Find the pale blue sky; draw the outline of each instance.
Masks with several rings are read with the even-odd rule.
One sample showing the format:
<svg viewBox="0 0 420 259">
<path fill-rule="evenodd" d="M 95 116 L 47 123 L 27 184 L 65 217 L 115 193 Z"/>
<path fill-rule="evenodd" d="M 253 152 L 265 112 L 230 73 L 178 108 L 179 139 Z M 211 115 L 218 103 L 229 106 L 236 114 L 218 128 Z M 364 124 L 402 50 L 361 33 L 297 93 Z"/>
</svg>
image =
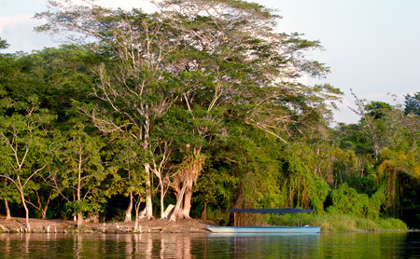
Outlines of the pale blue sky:
<svg viewBox="0 0 420 259">
<path fill-rule="evenodd" d="M 358 118 L 346 106 L 352 106 L 353 99 L 350 93 L 350 88 L 361 98 L 384 101 L 394 104 L 389 96 L 385 96 L 389 92 L 399 95 L 399 102 L 403 103 L 403 95 L 420 91 L 420 73 L 419 69 L 420 55 L 420 0 L 355 0 L 351 1 L 337 0 L 253 0 L 259 3 L 278 10 L 283 19 L 279 21 L 279 31 L 304 33 L 304 38 L 312 40 L 319 40 L 326 50 L 311 53 L 309 57 L 321 61 L 331 68 L 331 73 L 324 82 L 329 83 L 341 89 L 345 94 L 341 110 L 335 113 L 335 120 L 348 123 L 356 122 Z M 6 51 L 13 52 L 20 50 L 28 52 L 35 49 L 41 49 L 45 46 L 56 46 L 49 35 L 43 34 L 37 34 L 33 32 L 34 22 L 30 18 L 37 12 L 46 10 L 46 0 L 0 0 L 0 37 L 7 40 L 12 46 Z M 139 0 L 101 0 L 112 2 L 115 7 L 117 3 L 127 7 L 134 3 L 139 3 Z"/>
</svg>

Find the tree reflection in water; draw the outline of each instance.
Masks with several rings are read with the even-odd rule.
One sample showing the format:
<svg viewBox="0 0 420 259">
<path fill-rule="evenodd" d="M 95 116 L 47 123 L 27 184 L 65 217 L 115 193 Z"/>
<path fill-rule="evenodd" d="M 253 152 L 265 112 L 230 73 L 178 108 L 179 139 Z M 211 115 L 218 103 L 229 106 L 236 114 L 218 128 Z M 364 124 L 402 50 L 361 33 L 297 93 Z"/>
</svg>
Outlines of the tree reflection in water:
<svg viewBox="0 0 420 259">
<path fill-rule="evenodd" d="M 389 258 L 420 257 L 420 233 L 331 233 L 312 235 L 258 235 L 254 234 L 242 235 L 196 234 L 102 234 L 95 233 L 89 234 L 56 234 L 52 233 L 38 234 L 0 234 L 0 258 L 125 258 L 129 259 L 138 258 L 183 258 L 187 259 L 198 258 L 361 258 Z"/>
</svg>

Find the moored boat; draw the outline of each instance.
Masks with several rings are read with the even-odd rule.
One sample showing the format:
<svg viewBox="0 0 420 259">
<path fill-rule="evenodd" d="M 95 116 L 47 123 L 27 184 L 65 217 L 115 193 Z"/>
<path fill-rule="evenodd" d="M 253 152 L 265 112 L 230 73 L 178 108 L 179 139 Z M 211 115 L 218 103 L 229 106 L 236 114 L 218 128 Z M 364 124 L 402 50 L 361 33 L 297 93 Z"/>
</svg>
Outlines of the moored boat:
<svg viewBox="0 0 420 259">
<path fill-rule="evenodd" d="M 320 232 L 320 228 L 319 226 L 315 226 L 287 227 L 265 226 L 259 227 L 243 227 L 223 226 L 206 226 L 209 230 L 215 233 L 318 233 Z"/>
<path fill-rule="evenodd" d="M 236 217 L 236 213 L 261 213 L 265 214 L 270 213 L 308 213 L 313 212 L 313 210 L 301 209 L 242 209 L 232 208 L 227 211 L 234 213 L 234 222 L 235 226 L 206 226 L 209 231 L 216 233 L 320 233 L 320 226 L 309 226 L 307 225 L 303 226 L 237 226 Z"/>
</svg>

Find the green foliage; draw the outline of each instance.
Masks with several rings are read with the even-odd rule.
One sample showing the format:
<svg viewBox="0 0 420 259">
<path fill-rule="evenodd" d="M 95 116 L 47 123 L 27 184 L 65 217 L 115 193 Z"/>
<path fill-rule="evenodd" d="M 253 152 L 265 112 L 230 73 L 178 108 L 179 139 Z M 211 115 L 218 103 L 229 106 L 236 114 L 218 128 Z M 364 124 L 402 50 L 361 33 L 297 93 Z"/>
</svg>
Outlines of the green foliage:
<svg viewBox="0 0 420 259">
<path fill-rule="evenodd" d="M 348 186 L 346 182 L 345 184 L 340 185 L 338 189 L 332 191 L 330 195 L 332 202 L 332 206 L 327 207 L 327 212 L 333 214 L 342 214 L 353 215 L 359 217 L 364 217 L 372 219 L 378 219 L 380 216 L 381 210 L 384 205 L 386 201 L 385 192 L 385 187 L 383 186 L 380 188 L 369 198 L 367 194 L 359 193 L 354 189 Z"/>
<path fill-rule="evenodd" d="M 374 152 L 372 147 L 368 144 L 370 140 L 363 131 L 363 125 L 359 124 L 351 124 L 347 125 L 339 123 L 336 129 L 334 138 L 336 139 L 338 148 L 345 150 L 350 150 L 354 151 L 358 155 L 366 155 Z"/>
<path fill-rule="evenodd" d="M 316 211 L 318 214 L 322 214 L 324 211 L 324 203 L 327 197 L 331 190 L 329 186 L 324 179 L 317 177 L 312 179 L 311 180 L 310 185 L 310 189 L 309 193 L 311 201 L 311 205 L 312 209 Z"/>
<path fill-rule="evenodd" d="M 0 49 L 6 49 L 10 46 L 7 42 L 6 40 L 2 40 L 0 36 Z"/>
<path fill-rule="evenodd" d="M 134 9 L 130 11 L 71 6 L 67 9 L 59 2 L 51 1 L 51 11 L 37 15 L 47 19 L 47 25 L 37 28 L 42 31 L 64 32 L 68 36 L 80 41 L 75 44 L 35 51 L 30 54 L 21 53 L 0 55 L 0 171 L 1 177 L 0 196 L 19 204 L 17 189 L 11 188 L 18 179 L 26 181 L 20 189 L 28 200 L 52 198 L 53 211 L 61 211 L 62 198 L 67 202 L 66 209 L 75 214 L 117 211 L 108 215 L 122 215 L 123 208 L 105 205 L 133 194 L 152 197 L 157 191 L 170 196 L 165 202 L 175 199 L 174 191 L 187 181 L 174 184 L 182 174 L 197 182 L 192 201 L 199 206 L 208 205 L 207 217 L 222 224 L 229 224 L 229 214 L 225 212 L 229 207 L 256 208 L 297 207 L 315 209 L 317 215 L 301 215 L 301 224 L 321 224 L 324 230 L 344 230 L 405 228 L 399 220 L 382 219 L 385 214 L 407 219 L 406 214 L 419 215 L 420 144 L 418 106 L 419 93 L 406 96 L 405 108 L 378 101 L 356 100 L 356 112 L 362 117 L 358 124 L 339 124 L 334 130 L 327 127 L 331 119 L 331 108 L 342 92 L 330 85 L 306 85 L 296 82 L 304 76 L 323 77 L 330 71 L 325 65 L 305 58 L 306 51 L 321 48 L 320 42 L 303 39 L 300 33 L 277 33 L 274 29 L 278 16 L 264 6 L 239 0 L 195 1 L 160 1 L 161 12 L 150 14 Z M 280 220 L 296 226 L 296 218 L 286 216 L 273 216 L 270 221 Z M 262 223 L 265 217 L 249 216 L 241 222 Z M 84 42 L 85 34 L 97 38 L 95 43 Z M 0 39 L 0 49 L 8 46 L 7 41 Z"/>
<path fill-rule="evenodd" d="M 376 101 L 371 101 L 369 104 L 365 105 L 365 110 L 368 112 L 369 116 L 373 117 L 373 119 L 381 119 L 385 116 L 388 111 L 392 111 L 393 109 L 393 107 L 389 104 L 384 102 Z"/>
<path fill-rule="evenodd" d="M 200 177 L 200 180 L 196 186 L 195 191 L 198 195 L 194 197 L 196 201 L 201 200 L 207 203 L 217 205 L 224 209 L 228 209 L 232 201 L 233 195 L 233 191 L 236 187 L 238 179 L 225 171 L 210 169 Z"/>
<path fill-rule="evenodd" d="M 66 203 L 65 206 L 65 210 L 70 214 L 73 216 L 77 215 L 77 214 L 81 213 L 84 215 L 94 215 L 98 214 L 103 211 L 99 205 L 90 201 L 86 199 L 81 199 L 83 200 L 78 200 Z"/>
<path fill-rule="evenodd" d="M 207 216 L 207 220 L 213 221 L 220 225 L 224 226 L 225 225 L 229 225 L 230 223 L 230 213 L 226 213 L 226 210 L 222 209 L 218 209 L 213 207 L 214 206 L 209 205 L 208 207 Z"/>
<path fill-rule="evenodd" d="M 372 219 L 378 219 L 381 215 L 381 210 L 383 207 L 386 201 L 386 188 L 383 184 L 369 199 L 369 204 L 367 208 L 366 214 L 365 216 Z"/>
<path fill-rule="evenodd" d="M 266 149 L 262 146 L 269 143 L 271 138 L 264 138 L 264 133 L 251 131 L 251 135 L 245 138 L 245 135 L 232 138 L 232 152 L 229 158 L 237 162 L 233 164 L 235 172 L 237 170 L 238 174 L 236 174 L 239 179 L 238 186 L 239 190 L 236 207 L 249 208 L 267 208 L 280 206 L 277 199 L 279 195 L 279 177 L 278 173 L 281 169 L 281 165 L 279 161 L 275 159 L 277 155 L 278 151 L 270 149 Z M 243 148 L 237 149 L 239 144 Z"/>
<path fill-rule="evenodd" d="M 1 198 L 5 198 L 9 201 L 8 202 L 18 203 L 17 204 L 21 203 L 21 202 L 18 190 L 10 182 L 3 178 L 4 179 L 0 179 L 0 196 Z"/>
<path fill-rule="evenodd" d="M 322 215 L 312 214 L 290 215 L 292 214 L 274 215 L 270 217 L 270 225 L 281 226 L 296 226 L 299 222 L 300 226 L 304 225 L 321 226 L 321 231 L 329 232 L 346 231 L 361 231 L 384 230 L 408 230 L 407 225 L 399 219 L 391 218 L 381 219 L 383 218 L 373 219 L 357 216 L 356 215 L 327 213 Z"/>
<path fill-rule="evenodd" d="M 410 114 L 411 113 L 416 115 L 420 115 L 420 92 L 415 92 L 412 97 L 409 93 L 405 96 L 405 106 L 404 111 L 406 115 Z"/>
<path fill-rule="evenodd" d="M 391 230 L 407 230 L 407 224 L 402 221 L 402 220 L 394 218 L 388 218 L 380 220 L 378 225 L 382 228 L 380 229 Z"/>
<path fill-rule="evenodd" d="M 319 213 L 323 213 L 325 199 L 330 191 L 330 188 L 324 178 L 317 176 L 317 174 L 322 175 L 322 172 L 316 173 L 319 170 L 317 162 L 318 156 L 313 151 L 311 147 L 301 142 L 294 142 L 289 145 L 285 151 L 284 158 L 284 165 L 283 167 L 285 180 L 282 185 L 282 196 L 285 200 L 283 206 L 288 207 L 313 208 Z"/>
<path fill-rule="evenodd" d="M 343 183 L 348 181 L 348 180 L 352 175 L 356 173 L 357 169 L 357 159 L 354 151 L 350 150 L 335 149 L 332 151 L 333 159 L 333 170 L 334 182 L 334 186 L 337 186 Z"/>
<path fill-rule="evenodd" d="M 365 194 L 360 194 L 353 188 L 349 187 L 347 183 L 343 183 L 345 184 L 340 185 L 338 189 L 332 191 L 330 195 L 332 200 L 332 206 L 328 207 L 327 210 L 328 213 L 336 213 L 349 214 L 357 216 L 364 216 L 369 205 L 369 197 Z"/>
<path fill-rule="evenodd" d="M 88 194 L 100 195 L 103 193 L 98 188 L 107 175 L 106 169 L 104 169 L 101 157 L 101 152 L 104 144 L 101 139 L 96 136 L 92 136 L 87 133 L 87 129 L 85 125 L 81 123 L 77 123 L 67 132 L 63 147 L 63 153 L 60 155 L 67 170 L 61 172 L 61 183 L 63 188 L 69 188 L 74 190 L 77 195 L 77 200 L 81 200 L 83 196 L 85 199 Z"/>
</svg>

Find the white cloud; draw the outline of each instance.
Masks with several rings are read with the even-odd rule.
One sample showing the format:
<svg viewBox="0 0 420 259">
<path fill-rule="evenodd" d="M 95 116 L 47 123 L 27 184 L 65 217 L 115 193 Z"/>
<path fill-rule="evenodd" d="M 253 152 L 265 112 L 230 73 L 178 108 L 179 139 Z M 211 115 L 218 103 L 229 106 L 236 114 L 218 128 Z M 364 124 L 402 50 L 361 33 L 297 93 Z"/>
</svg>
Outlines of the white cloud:
<svg viewBox="0 0 420 259">
<path fill-rule="evenodd" d="M 358 115 L 354 113 L 351 109 L 356 109 L 355 101 L 353 96 L 345 94 L 342 99 L 342 103 L 337 104 L 339 110 L 334 112 L 334 121 L 338 122 L 342 122 L 348 124 L 353 123 L 357 123 L 360 119 Z M 392 105 L 402 105 L 404 102 L 404 96 L 394 96 L 390 94 L 373 92 L 374 93 L 362 94 L 355 93 L 358 99 L 364 99 L 368 102 L 375 101 L 379 101 L 388 103 Z"/>
<path fill-rule="evenodd" d="M 7 49 L 1 51 L 12 53 L 18 51 L 22 51 L 29 52 L 35 49 L 40 49 L 44 47 L 56 46 L 58 44 L 52 41 L 52 40 L 48 35 L 34 32 L 34 27 L 41 24 L 42 22 L 37 20 L 33 20 L 31 15 L 19 15 L 18 16 L 8 17 L 0 17 L 0 37 L 6 40 L 11 46 Z"/>
<path fill-rule="evenodd" d="M 133 8 L 140 8 L 146 11 L 155 9 L 155 6 L 148 1 L 146 0 L 121 0 L 117 1 L 113 0 L 99 0 L 98 3 L 99 4 L 105 7 L 112 8 L 117 9 L 115 8 L 120 8 L 126 10 L 130 10 Z"/>
<path fill-rule="evenodd" d="M 337 104 L 338 110 L 334 112 L 334 121 L 338 122 L 347 123 L 345 124 L 357 123 L 359 119 L 358 115 L 353 112 L 350 108 L 350 107 L 354 109 L 355 108 L 354 101 L 345 96 L 343 96 L 342 102 Z"/>
<path fill-rule="evenodd" d="M 34 27 L 42 24 L 42 21 L 32 19 L 34 12 L 27 15 L 13 15 L 8 17 L 4 16 L 0 16 L 0 37 L 6 40 L 11 46 L 5 50 L 1 50 L 2 54 L 6 52 L 11 53 L 18 51 L 22 51 L 29 52 L 36 49 L 40 49 L 47 47 L 58 46 L 59 43 L 53 41 L 52 37 L 44 33 L 37 33 L 34 31 Z M 145 11 L 154 11 L 155 9 L 153 4 L 146 0 L 95 0 L 94 3 L 105 7 L 114 9 L 119 8 L 126 10 L 130 10 L 133 8 L 140 8 Z M 46 7 L 48 0 L 28 0 L 33 2 L 35 2 Z M 81 4 L 87 1 L 79 0 L 73 0 L 72 4 Z M 60 1 L 63 3 L 66 1 L 62 0 Z"/>
<path fill-rule="evenodd" d="M 72 0 L 71 3 L 75 5 L 84 5 L 91 6 L 93 2 L 93 4 L 102 6 L 108 8 L 115 9 L 120 8 L 124 10 L 130 10 L 133 8 L 140 8 L 145 11 L 152 11 L 156 10 L 156 8 L 150 1 L 146 0 L 121 0 L 115 1 L 117 0 Z M 59 1 L 64 4 L 66 4 L 64 0 Z"/>
</svg>

